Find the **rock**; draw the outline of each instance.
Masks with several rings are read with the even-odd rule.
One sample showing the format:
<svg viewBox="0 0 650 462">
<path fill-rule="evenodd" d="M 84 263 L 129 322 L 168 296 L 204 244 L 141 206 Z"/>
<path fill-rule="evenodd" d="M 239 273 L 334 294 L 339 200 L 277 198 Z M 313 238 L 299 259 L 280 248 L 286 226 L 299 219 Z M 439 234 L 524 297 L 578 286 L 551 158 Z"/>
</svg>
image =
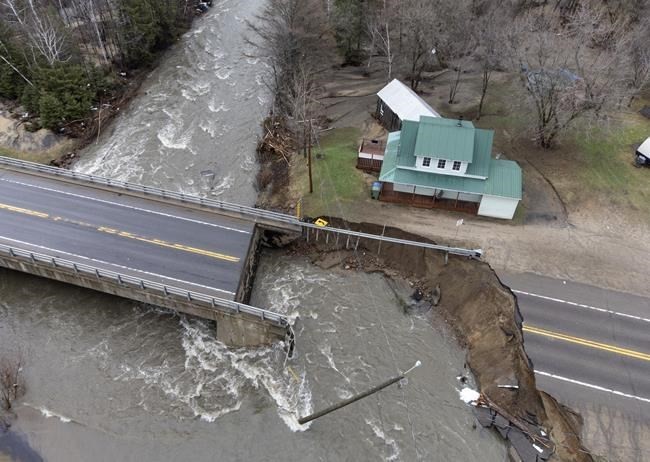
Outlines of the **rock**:
<svg viewBox="0 0 650 462">
<path fill-rule="evenodd" d="M 51 150 L 55 145 L 65 140 L 55 135 L 52 131 L 45 129 L 41 129 L 31 132 L 26 129 L 26 123 L 13 119 L 8 111 L 4 110 L 0 110 L 0 146 L 19 151 L 32 152 Z"/>
<path fill-rule="evenodd" d="M 441 298 L 441 291 L 440 286 L 438 283 L 434 289 L 433 289 L 431 293 L 431 297 L 432 305 L 437 307 L 439 303 Z"/>
<path fill-rule="evenodd" d="M 422 300 L 424 296 L 424 295 L 420 288 L 416 288 L 416 289 L 414 292 L 411 296 L 412 299 L 418 302 Z"/>
</svg>

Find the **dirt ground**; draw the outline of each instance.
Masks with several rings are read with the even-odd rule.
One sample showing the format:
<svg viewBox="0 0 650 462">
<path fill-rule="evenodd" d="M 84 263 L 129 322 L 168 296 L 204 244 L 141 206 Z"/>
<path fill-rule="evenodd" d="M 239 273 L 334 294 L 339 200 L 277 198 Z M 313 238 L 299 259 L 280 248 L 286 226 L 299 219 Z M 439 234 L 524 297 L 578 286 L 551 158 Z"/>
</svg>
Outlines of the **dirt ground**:
<svg viewBox="0 0 650 462">
<path fill-rule="evenodd" d="M 650 296 L 650 287 L 647 283 L 647 263 L 650 259 L 650 242 L 647 238 L 649 227 L 646 219 L 625 208 L 613 208 L 598 197 L 572 197 L 568 207 L 549 178 L 559 182 L 572 182 L 571 187 L 580 190 L 572 171 L 571 158 L 559 153 L 547 155 L 535 148 L 532 142 L 526 142 L 526 132 L 516 133 L 521 127 L 520 121 L 514 120 L 509 126 L 504 126 L 504 111 L 515 110 L 490 101 L 489 93 L 485 114 L 475 125 L 495 129 L 494 153 L 519 162 L 524 172 L 524 196 L 514 221 L 506 221 L 437 210 L 433 211 L 367 200 L 360 204 L 346 204 L 335 206 L 339 215 L 351 221 L 366 221 L 382 223 L 424 236 L 441 243 L 483 249 L 486 260 L 495 268 L 515 272 L 529 272 L 646 296 Z M 376 71 L 369 77 L 364 76 L 363 69 L 350 67 L 335 70 L 323 79 L 324 95 L 321 101 L 324 112 L 332 121 L 332 128 L 361 127 L 366 138 L 385 134 L 371 117 L 376 104 L 376 93 L 385 83 L 385 76 Z M 464 76 L 457 97 L 458 102 L 451 107 L 447 102 L 449 76 L 443 74 L 422 83 L 422 97 L 445 117 L 457 117 L 460 113 L 471 119 L 478 101 L 477 76 Z M 494 77 L 495 95 L 512 87 L 511 76 L 500 74 Z M 490 127 L 491 119 L 501 126 Z M 463 218 L 463 225 L 457 226 L 458 218 Z M 368 175 L 368 183 L 375 178 Z"/>
</svg>

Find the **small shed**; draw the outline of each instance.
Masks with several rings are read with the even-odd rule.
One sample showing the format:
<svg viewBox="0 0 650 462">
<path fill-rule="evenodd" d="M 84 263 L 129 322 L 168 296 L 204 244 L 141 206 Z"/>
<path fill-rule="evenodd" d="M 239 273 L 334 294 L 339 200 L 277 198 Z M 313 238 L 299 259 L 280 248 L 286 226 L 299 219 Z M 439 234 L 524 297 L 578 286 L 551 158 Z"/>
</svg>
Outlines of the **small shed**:
<svg viewBox="0 0 650 462">
<path fill-rule="evenodd" d="M 650 136 L 637 148 L 635 155 L 635 160 L 637 165 L 643 165 L 650 166 Z"/>
<path fill-rule="evenodd" d="M 377 93 L 378 97 L 375 116 L 380 122 L 389 132 L 401 130 L 401 122 L 404 120 L 419 121 L 421 116 L 440 117 L 440 115 L 432 108 L 410 88 L 397 79 L 394 79 Z"/>
</svg>

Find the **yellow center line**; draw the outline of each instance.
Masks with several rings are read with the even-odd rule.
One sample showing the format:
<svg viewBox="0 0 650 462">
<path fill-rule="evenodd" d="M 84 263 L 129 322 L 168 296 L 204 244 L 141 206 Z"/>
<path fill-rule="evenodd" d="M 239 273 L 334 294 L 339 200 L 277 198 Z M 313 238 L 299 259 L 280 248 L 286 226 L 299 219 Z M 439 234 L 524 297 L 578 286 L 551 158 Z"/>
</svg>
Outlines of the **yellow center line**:
<svg viewBox="0 0 650 462">
<path fill-rule="evenodd" d="M 116 235 L 122 237 L 136 240 L 168 248 L 171 248 L 187 252 L 211 257 L 232 262 L 238 262 L 240 258 L 202 249 L 175 243 L 171 243 L 158 239 L 151 239 L 136 235 L 132 233 L 117 230 L 105 227 L 98 227 L 98 231 Z"/>
<path fill-rule="evenodd" d="M 646 361 L 650 361 L 650 354 L 645 353 L 595 341 L 548 330 L 528 325 L 524 325 L 523 329 L 524 331 L 580 345 L 613 353 L 620 355 L 627 356 Z"/>
<path fill-rule="evenodd" d="M 100 232 L 116 235 L 124 238 L 128 238 L 155 245 L 210 257 L 231 262 L 239 262 L 241 258 L 220 253 L 194 247 L 181 244 L 168 242 L 163 240 L 144 237 L 132 233 L 103 226 L 98 227 L 88 223 L 73 220 L 58 216 L 52 216 L 46 213 L 36 211 L 0 203 L 0 209 L 55 221 L 62 221 L 93 229 Z"/>
<path fill-rule="evenodd" d="M 0 209 L 8 210 L 14 212 L 28 215 L 35 216 L 42 218 L 49 218 L 49 214 L 31 210 L 0 203 Z"/>
</svg>

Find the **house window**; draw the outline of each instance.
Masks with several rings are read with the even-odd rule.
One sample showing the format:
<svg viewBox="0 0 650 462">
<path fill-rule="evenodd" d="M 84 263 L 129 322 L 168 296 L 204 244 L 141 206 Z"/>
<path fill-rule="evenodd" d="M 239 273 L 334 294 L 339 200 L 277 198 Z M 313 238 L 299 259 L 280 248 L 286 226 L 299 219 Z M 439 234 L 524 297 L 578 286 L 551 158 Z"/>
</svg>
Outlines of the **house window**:
<svg viewBox="0 0 650 462">
<path fill-rule="evenodd" d="M 424 157 L 422 161 L 422 166 L 425 167 L 430 167 L 431 162 L 431 158 L 427 157 Z"/>
<path fill-rule="evenodd" d="M 438 161 L 437 168 L 440 169 L 445 169 L 446 164 L 446 160 L 444 159 L 439 159 Z"/>
<path fill-rule="evenodd" d="M 454 161 L 452 168 L 455 171 L 459 171 L 461 167 L 461 162 L 459 161 Z"/>
</svg>

